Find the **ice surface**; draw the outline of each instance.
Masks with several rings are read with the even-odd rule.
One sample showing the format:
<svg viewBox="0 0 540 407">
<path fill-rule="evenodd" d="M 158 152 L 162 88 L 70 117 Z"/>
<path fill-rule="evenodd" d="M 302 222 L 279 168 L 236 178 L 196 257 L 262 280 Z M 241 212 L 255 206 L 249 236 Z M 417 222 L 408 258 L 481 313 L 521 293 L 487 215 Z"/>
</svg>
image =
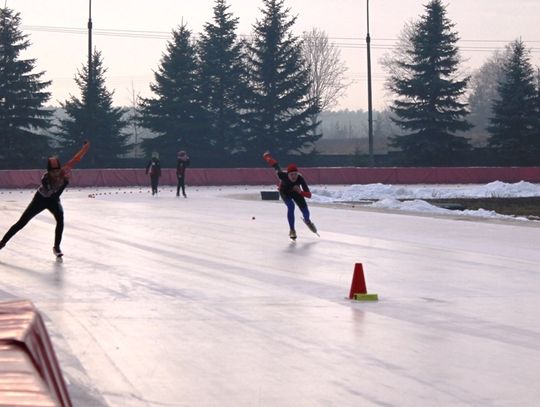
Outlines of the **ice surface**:
<svg viewBox="0 0 540 407">
<path fill-rule="evenodd" d="M 148 188 L 85 190 L 68 189 L 61 198 L 65 209 L 64 262 L 56 262 L 52 252 L 54 220 L 47 212 L 36 217 L 0 251 L 1 299 L 28 298 L 42 311 L 76 406 L 295 406 L 536 406 L 540 397 L 540 318 L 540 275 L 540 223 L 389 213 L 377 209 L 311 205 L 312 218 L 322 237 L 312 234 L 297 216 L 298 242 L 289 241 L 284 205 L 277 201 L 260 201 L 259 191 L 266 187 L 187 188 L 188 199 L 178 198 L 169 186 L 152 198 Z M 32 197 L 33 191 L 0 191 L 1 232 L 16 221 Z M 356 262 L 363 263 L 369 293 L 379 293 L 379 302 L 363 303 L 347 300 L 353 269 Z"/>
</svg>

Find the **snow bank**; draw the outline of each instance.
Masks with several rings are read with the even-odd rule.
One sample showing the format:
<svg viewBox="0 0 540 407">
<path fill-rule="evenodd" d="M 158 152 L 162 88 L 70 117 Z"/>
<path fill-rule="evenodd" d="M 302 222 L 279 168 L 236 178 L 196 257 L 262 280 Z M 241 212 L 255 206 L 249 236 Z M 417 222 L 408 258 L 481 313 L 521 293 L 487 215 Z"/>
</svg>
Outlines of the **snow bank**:
<svg viewBox="0 0 540 407">
<path fill-rule="evenodd" d="M 354 185 L 335 190 L 313 188 L 313 201 L 320 203 L 334 203 L 376 201 L 369 205 L 373 207 L 416 212 L 422 212 L 446 214 L 457 214 L 471 216 L 493 218 L 509 218 L 527 220 L 523 218 L 517 218 L 482 209 L 478 210 L 472 210 L 458 211 L 441 208 L 428 203 L 423 199 L 441 199 L 464 198 L 474 199 L 485 198 L 507 198 L 540 197 L 540 185 L 522 181 L 512 184 L 496 181 L 485 185 L 467 186 L 400 186 L 380 184 Z"/>
</svg>

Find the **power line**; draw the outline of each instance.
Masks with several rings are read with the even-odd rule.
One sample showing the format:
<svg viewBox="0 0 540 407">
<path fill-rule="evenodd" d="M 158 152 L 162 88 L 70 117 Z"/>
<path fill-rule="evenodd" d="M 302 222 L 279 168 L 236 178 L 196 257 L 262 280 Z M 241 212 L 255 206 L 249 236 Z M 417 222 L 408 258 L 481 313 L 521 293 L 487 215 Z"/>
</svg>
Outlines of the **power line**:
<svg viewBox="0 0 540 407">
<path fill-rule="evenodd" d="M 172 32 L 159 31 L 137 30 L 107 29 L 95 29 L 93 34 L 103 36 L 135 38 L 158 39 L 169 39 Z M 36 31 L 69 34 L 75 34 L 86 35 L 87 31 L 83 28 L 73 27 L 51 26 L 30 25 L 20 27 L 29 31 Z M 328 37 L 337 47 L 366 48 L 362 38 L 357 37 Z M 514 40 L 486 39 L 460 39 L 459 42 L 466 43 L 483 43 L 506 44 L 510 43 Z M 494 48 L 483 46 L 467 46 L 462 48 L 473 50 L 489 50 Z M 372 38 L 372 42 L 384 42 L 386 41 L 395 42 L 399 40 L 396 38 Z M 380 44 L 371 44 L 382 49 L 395 49 L 399 45 Z M 540 40 L 524 40 L 525 43 L 540 43 Z M 238 36 L 248 38 L 253 36 L 252 35 L 240 35 Z M 351 43 L 346 41 L 357 41 Z M 539 48 L 534 49 L 539 50 Z"/>
<path fill-rule="evenodd" d="M 99 36 L 165 40 L 171 38 L 171 32 L 159 31 L 137 30 L 109 29 L 94 29 L 93 34 Z M 465 52 L 493 52 L 501 49 L 501 45 L 510 43 L 514 40 L 484 39 L 460 39 L 458 42 L 468 44 L 460 47 L 459 50 Z M 29 25 L 22 25 L 21 28 L 28 31 L 48 32 L 52 33 L 82 35 L 87 35 L 86 28 L 72 27 Z M 363 42 L 363 38 L 355 37 L 328 37 L 334 46 L 343 49 L 365 49 L 367 45 Z M 396 38 L 371 38 L 371 48 L 380 51 L 391 51 L 396 50 L 399 46 Z M 366 73 L 348 73 L 347 77 L 354 83 L 364 82 L 366 79 Z M 376 82 L 386 81 L 387 75 L 380 73 L 374 73 L 373 78 Z M 540 53 L 540 47 L 532 47 L 528 49 L 532 53 Z M 537 44 L 540 40 L 531 40 L 523 42 Z M 248 38 L 253 37 L 253 35 L 239 35 L 239 37 Z M 109 80 L 120 80 L 121 77 L 110 77 Z"/>
<path fill-rule="evenodd" d="M 515 40 L 487 39 L 460 39 L 459 42 L 478 42 L 483 43 L 481 42 L 502 43 L 509 43 Z M 362 39 L 358 37 L 329 37 L 329 39 L 342 40 L 346 40 L 361 41 Z M 391 41 L 393 42 L 398 41 L 398 38 L 382 38 L 374 37 L 375 40 L 380 41 Z M 523 40 L 524 42 L 533 43 L 540 43 L 540 40 Z"/>
</svg>

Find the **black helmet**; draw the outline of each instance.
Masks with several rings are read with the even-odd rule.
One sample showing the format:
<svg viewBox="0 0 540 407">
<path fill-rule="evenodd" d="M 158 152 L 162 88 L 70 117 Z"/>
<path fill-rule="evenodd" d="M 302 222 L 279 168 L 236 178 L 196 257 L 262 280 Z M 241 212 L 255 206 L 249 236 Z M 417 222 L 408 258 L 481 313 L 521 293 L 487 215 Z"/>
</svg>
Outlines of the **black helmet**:
<svg viewBox="0 0 540 407">
<path fill-rule="evenodd" d="M 61 165 L 58 157 L 56 156 L 51 156 L 53 157 L 49 157 L 47 163 L 47 170 L 49 171 L 59 169 L 61 169 Z"/>
</svg>

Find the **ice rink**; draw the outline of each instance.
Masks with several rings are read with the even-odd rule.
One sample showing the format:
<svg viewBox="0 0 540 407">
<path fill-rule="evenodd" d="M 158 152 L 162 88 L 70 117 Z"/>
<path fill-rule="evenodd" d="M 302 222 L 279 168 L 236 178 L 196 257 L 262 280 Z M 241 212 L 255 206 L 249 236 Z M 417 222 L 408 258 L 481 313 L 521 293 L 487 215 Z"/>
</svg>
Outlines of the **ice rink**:
<svg viewBox="0 0 540 407">
<path fill-rule="evenodd" d="M 164 187 L 158 197 L 152 197 L 147 188 L 99 189 L 69 189 L 61 196 L 65 212 L 64 261 L 58 263 L 52 255 L 54 218 L 46 211 L 34 219 L 0 251 L 0 299 L 29 298 L 43 314 L 75 406 L 88 407 L 182 406 L 351 407 L 540 406 L 540 223 L 396 213 L 348 205 L 310 205 L 312 217 L 322 236 L 312 234 L 297 216 L 298 241 L 290 242 L 283 202 L 260 200 L 259 191 L 272 187 L 187 188 L 188 199 L 176 198 L 171 187 Z M 35 192 L 2 190 L 0 196 L 0 234 L 17 220 Z M 355 262 L 363 264 L 368 292 L 379 294 L 379 302 L 353 302 L 348 297 Z"/>
</svg>

